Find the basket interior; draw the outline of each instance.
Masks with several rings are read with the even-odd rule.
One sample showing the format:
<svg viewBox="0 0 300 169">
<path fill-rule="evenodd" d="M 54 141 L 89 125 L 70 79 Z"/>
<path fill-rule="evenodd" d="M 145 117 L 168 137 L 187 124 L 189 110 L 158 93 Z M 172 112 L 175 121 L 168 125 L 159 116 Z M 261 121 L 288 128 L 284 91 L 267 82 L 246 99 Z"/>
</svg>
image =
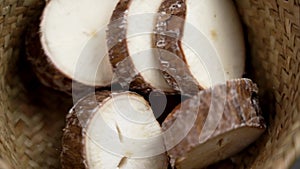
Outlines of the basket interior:
<svg viewBox="0 0 300 169">
<path fill-rule="evenodd" d="M 249 56 L 247 66 L 247 75 L 259 84 L 261 105 L 269 126 L 263 137 L 241 154 L 233 158 L 236 168 L 254 168 L 258 169 L 287 168 L 292 164 L 296 156 L 300 154 L 300 99 L 299 95 L 300 73 L 300 0 L 235 0 L 245 27 Z M 1 13 L 0 20 L 0 134 L 0 168 L 6 165 L 10 168 L 60 168 L 59 156 L 61 147 L 61 137 L 65 116 L 72 104 L 72 98 L 63 94 L 44 87 L 37 81 L 24 57 L 24 36 L 27 26 L 35 19 L 39 17 L 44 5 L 44 1 L 38 0 L 0 0 Z"/>
<path fill-rule="evenodd" d="M 59 156 L 61 147 L 60 143 L 65 114 L 72 105 L 71 98 L 63 94 L 51 90 L 41 85 L 32 72 L 31 68 L 27 63 L 24 54 L 24 39 L 27 26 L 40 15 L 44 5 L 44 1 L 29 1 L 0 1 L 0 5 L 2 10 L 2 17 L 0 17 L 1 42 L 0 75 L 0 159 L 4 165 L 10 166 L 10 168 L 60 168 Z"/>
</svg>

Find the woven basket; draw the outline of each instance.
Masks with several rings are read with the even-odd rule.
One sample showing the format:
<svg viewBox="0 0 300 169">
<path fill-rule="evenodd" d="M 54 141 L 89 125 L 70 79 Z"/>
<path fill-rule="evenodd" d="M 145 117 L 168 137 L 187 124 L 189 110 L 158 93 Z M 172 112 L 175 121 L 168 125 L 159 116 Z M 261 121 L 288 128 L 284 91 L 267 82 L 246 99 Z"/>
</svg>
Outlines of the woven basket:
<svg viewBox="0 0 300 169">
<path fill-rule="evenodd" d="M 245 26 L 249 56 L 247 72 L 260 86 L 261 104 L 269 126 L 268 130 L 261 139 L 234 159 L 237 164 L 236 168 L 269 169 L 288 169 L 300 153 L 300 50 L 300 0 L 235 0 Z M 39 17 L 45 1 L 39 0 L 0 0 L 0 118 L 0 169 L 47 168 L 60 168 L 59 156 L 61 148 L 60 144 L 65 115 L 72 103 L 70 98 L 60 93 L 56 93 L 40 85 L 25 62 L 24 55 L 24 35 L 28 24 Z"/>
</svg>

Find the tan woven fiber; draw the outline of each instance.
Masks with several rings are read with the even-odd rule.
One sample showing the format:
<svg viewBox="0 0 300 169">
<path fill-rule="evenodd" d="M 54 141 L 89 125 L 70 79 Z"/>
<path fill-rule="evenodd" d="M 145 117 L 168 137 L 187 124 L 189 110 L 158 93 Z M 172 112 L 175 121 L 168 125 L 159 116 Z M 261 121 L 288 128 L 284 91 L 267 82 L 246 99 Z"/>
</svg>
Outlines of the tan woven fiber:
<svg viewBox="0 0 300 169">
<path fill-rule="evenodd" d="M 4 162 L 1 158 L 0 160 L 0 169 L 10 169 L 12 168 L 5 163 L 7 162 Z"/>
<path fill-rule="evenodd" d="M 249 50 L 252 65 L 248 71 L 259 85 L 262 107 L 269 123 L 269 128 L 265 135 L 246 151 L 233 159 L 239 164 L 236 168 L 261 169 L 288 169 L 298 154 L 300 155 L 300 59 L 300 0 L 236 0 L 237 5 L 246 29 L 249 43 Z M 40 15 L 44 4 L 44 0 L 0 0 L 0 129 L 0 169 L 6 166 L 12 169 L 22 169 L 33 168 L 37 169 L 50 168 L 60 168 L 59 156 L 61 144 L 61 137 L 65 114 L 71 106 L 71 101 L 66 96 L 41 86 L 37 82 L 30 69 L 24 62 L 24 34 L 27 26 Z"/>
<path fill-rule="evenodd" d="M 38 18 L 44 5 L 44 1 L 30 0 L 0 0 L 0 92 L 0 158 L 4 164 L 13 169 L 17 169 L 34 168 L 38 169 L 47 168 L 59 168 L 60 142 L 62 131 L 64 124 L 64 117 L 71 105 L 65 101 L 61 95 L 45 88 L 36 83 L 30 69 L 25 63 L 23 46 L 24 40 L 24 36 L 27 25 L 31 23 L 32 20 Z"/>
<path fill-rule="evenodd" d="M 288 169 L 294 161 L 296 157 L 300 155 L 300 98 L 299 94 L 300 90 L 300 0 L 236 0 L 242 19 L 246 26 L 247 33 L 249 40 L 249 51 L 251 54 L 252 65 L 251 72 L 255 81 L 260 85 L 262 107 L 269 121 L 269 130 L 262 139 L 258 141 L 256 145 L 250 148 L 248 152 L 244 154 L 243 165 L 239 168 L 272 169 Z"/>
</svg>

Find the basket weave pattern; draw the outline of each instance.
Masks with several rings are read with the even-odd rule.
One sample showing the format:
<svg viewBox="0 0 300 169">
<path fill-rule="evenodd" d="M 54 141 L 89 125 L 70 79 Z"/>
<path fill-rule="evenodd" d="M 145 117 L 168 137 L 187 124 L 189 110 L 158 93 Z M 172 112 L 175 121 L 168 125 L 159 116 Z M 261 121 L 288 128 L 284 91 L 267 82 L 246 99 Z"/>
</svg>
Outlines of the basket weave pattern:
<svg viewBox="0 0 300 169">
<path fill-rule="evenodd" d="M 254 145 L 235 159 L 239 164 L 238 168 L 273 169 L 287 169 L 298 154 L 300 155 L 300 87 L 300 0 L 236 0 L 239 11 L 245 24 L 249 41 L 249 50 L 251 54 L 253 79 L 259 84 L 263 109 L 269 122 L 269 128 L 265 135 Z M 64 117 L 71 103 L 63 100 L 59 94 L 54 94 L 42 87 L 35 89 L 28 89 L 28 85 L 24 85 L 24 78 L 20 70 L 20 59 L 23 54 L 24 34 L 27 26 L 32 20 L 40 15 L 44 2 L 40 0 L 0 0 L 0 118 L 0 168 L 6 165 L 13 169 L 34 168 L 60 168 L 59 159 L 61 131 L 64 124 Z"/>
<path fill-rule="evenodd" d="M 35 19 L 40 16 L 42 10 L 44 5 L 44 1 L 32 0 L 0 0 L 0 94 L 0 168 L 3 169 L 5 165 L 12 169 L 34 168 L 38 169 L 47 168 L 60 168 L 59 156 L 61 147 L 60 142 L 62 131 L 64 124 L 64 117 L 70 107 L 70 103 L 65 104 L 64 101 L 59 94 L 50 92 L 39 86 L 30 86 L 31 77 L 26 75 L 26 72 L 30 72 L 27 67 L 23 67 L 21 59 L 24 54 L 24 36 L 27 26 Z M 26 87 L 25 83 L 29 84 Z"/>
<path fill-rule="evenodd" d="M 300 155 L 300 92 L 300 0 L 236 0 L 242 19 L 246 25 L 247 33 L 249 40 L 253 69 L 253 77 L 260 87 L 262 107 L 269 122 L 269 129 L 263 138 L 256 143 L 257 144 L 248 150 L 247 157 L 243 159 L 244 167 L 247 163 L 247 168 L 277 169 L 288 169 L 298 155 Z"/>
</svg>

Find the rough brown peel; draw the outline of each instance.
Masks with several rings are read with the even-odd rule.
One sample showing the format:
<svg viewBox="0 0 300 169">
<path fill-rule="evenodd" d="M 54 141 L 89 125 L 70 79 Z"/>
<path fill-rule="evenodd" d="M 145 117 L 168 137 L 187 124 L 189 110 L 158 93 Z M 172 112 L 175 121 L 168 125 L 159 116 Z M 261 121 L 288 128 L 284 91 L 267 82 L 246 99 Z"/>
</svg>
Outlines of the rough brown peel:
<svg viewBox="0 0 300 169">
<path fill-rule="evenodd" d="M 158 48 L 159 58 L 162 68 L 163 74 L 167 82 L 175 89 L 183 94 L 188 95 L 194 95 L 198 93 L 202 88 L 195 79 L 191 73 L 188 66 L 187 66 L 185 57 L 181 47 L 181 39 L 183 35 L 183 31 L 185 23 L 186 7 L 185 0 L 165 0 L 161 5 L 158 14 L 157 23 L 154 31 L 155 33 L 153 43 L 154 48 Z"/>
<path fill-rule="evenodd" d="M 259 108 L 258 102 L 254 97 L 258 91 L 257 86 L 249 79 L 230 80 L 225 85 L 219 85 L 211 89 L 200 91 L 198 95 L 184 102 L 176 108 L 173 111 L 164 122 L 162 126 L 165 131 L 169 130 L 169 134 L 165 138 L 165 142 L 171 161 L 172 166 L 178 169 L 189 169 L 202 168 L 233 155 L 237 153 L 254 141 L 263 133 L 266 127 Z M 187 134 L 180 143 L 173 147 L 176 133 Z M 190 130 L 185 133 L 186 129 L 190 126 Z M 182 123 L 174 125 L 178 121 Z"/>
<path fill-rule="evenodd" d="M 127 43 L 128 43 L 127 37 L 128 21 L 128 11 L 133 0 L 120 0 L 113 12 L 107 32 L 107 44 L 109 51 L 109 55 L 110 61 L 113 67 L 114 73 L 116 73 L 117 79 L 121 86 L 125 88 L 129 88 L 133 90 L 140 91 L 147 93 L 151 92 L 153 89 L 157 89 L 151 83 L 146 81 L 145 79 L 135 66 L 131 56 L 129 50 Z M 163 91 L 172 94 L 176 92 L 170 89 L 170 90 Z M 166 89 L 161 89 L 164 90 Z"/>
<path fill-rule="evenodd" d="M 90 95 L 86 97 L 81 100 L 72 108 L 67 116 L 66 121 L 66 126 L 64 129 L 64 134 L 62 140 L 63 149 L 61 153 L 61 161 L 63 169 L 84 169 L 87 167 L 85 163 L 85 155 L 83 143 L 83 137 L 85 137 L 86 131 L 83 129 L 87 127 L 86 121 L 92 116 L 94 111 L 98 109 L 99 103 L 103 102 L 105 99 L 109 99 L 111 96 L 111 92 L 107 91 L 101 91 L 103 92 L 98 92 L 94 95 Z M 78 119 L 78 115 L 82 115 L 80 117 L 81 120 Z"/>
<path fill-rule="evenodd" d="M 129 7 L 131 0 L 120 0 L 113 12 L 107 32 L 107 44 L 109 51 L 109 55 L 110 61 L 113 67 L 113 69 L 117 76 L 118 81 L 123 87 L 127 87 L 139 90 L 150 90 L 150 88 L 144 81 L 142 76 L 136 72 L 132 61 L 129 54 L 127 46 L 126 32 L 126 28 L 127 20 L 127 11 Z M 120 25 L 124 25 L 121 28 Z"/>
</svg>

